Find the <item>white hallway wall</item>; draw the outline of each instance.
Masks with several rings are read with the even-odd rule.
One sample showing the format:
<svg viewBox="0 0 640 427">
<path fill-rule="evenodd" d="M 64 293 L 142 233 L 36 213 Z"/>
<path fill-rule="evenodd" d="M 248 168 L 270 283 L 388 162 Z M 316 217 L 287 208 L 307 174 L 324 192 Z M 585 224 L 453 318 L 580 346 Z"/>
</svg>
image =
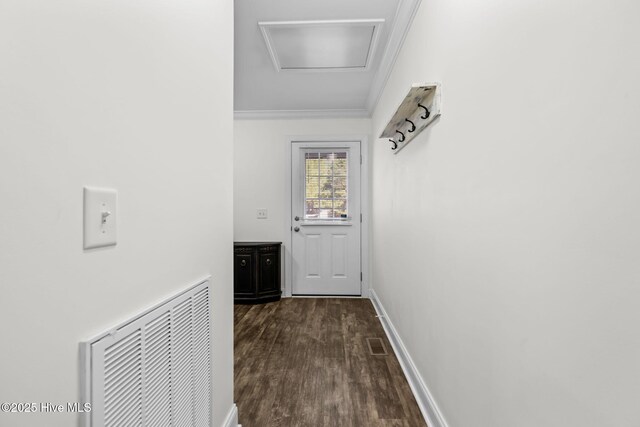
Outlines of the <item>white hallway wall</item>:
<svg viewBox="0 0 640 427">
<path fill-rule="evenodd" d="M 232 153 L 227 147 L 232 135 L 233 1 L 154 1 L 149 0 L 97 2 L 36 0 L 0 3 L 0 314 L 0 402 L 76 402 L 79 397 L 79 343 L 211 274 L 213 290 L 213 426 L 220 426 L 233 401 L 232 270 Z M 119 190 L 119 239 L 117 247 L 86 252 L 82 250 L 82 185 L 108 186 Z M 0 414 L 0 426 L 76 426 L 76 414 Z"/>
<path fill-rule="evenodd" d="M 640 208 L 640 100 L 634 92 L 640 72 L 639 27 L 640 3 L 633 1 L 500 1 L 424 0 L 373 117 L 373 135 L 378 135 L 413 82 L 437 80 L 443 83 L 443 117 L 395 156 L 384 141 L 373 141 L 373 263 L 374 287 L 451 427 L 601 426 L 640 426 L 637 400 L 640 395 L 640 262 L 640 228 L 637 221 Z"/>
<path fill-rule="evenodd" d="M 359 136 L 368 135 L 371 130 L 371 119 L 294 119 L 292 120 L 234 120 L 234 240 L 239 241 L 284 241 L 290 231 L 286 226 L 289 214 L 285 210 L 290 196 L 287 192 L 287 152 L 290 148 L 289 136 Z M 256 219 L 257 208 L 268 208 L 268 219 Z M 288 253 L 289 248 L 284 248 L 282 253 Z"/>
</svg>

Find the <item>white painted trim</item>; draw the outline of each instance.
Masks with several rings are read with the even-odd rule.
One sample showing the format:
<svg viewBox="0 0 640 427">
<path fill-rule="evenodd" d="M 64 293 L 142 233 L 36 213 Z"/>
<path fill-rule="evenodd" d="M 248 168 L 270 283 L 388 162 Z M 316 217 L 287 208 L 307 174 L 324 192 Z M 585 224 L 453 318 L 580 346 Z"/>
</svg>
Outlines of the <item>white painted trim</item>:
<svg viewBox="0 0 640 427">
<path fill-rule="evenodd" d="M 370 214 L 369 203 L 369 181 L 370 177 L 369 170 L 369 139 L 368 135 L 326 136 L 298 136 L 292 135 L 287 137 L 285 157 L 286 161 L 285 176 L 286 203 L 285 208 L 285 228 L 290 230 L 284 238 L 284 256 L 285 264 L 283 277 L 284 283 L 283 297 L 292 297 L 291 281 L 293 276 L 291 249 L 292 240 L 291 231 L 293 226 L 292 221 L 291 191 L 292 187 L 292 168 L 291 147 L 294 142 L 351 142 L 356 141 L 360 142 L 360 153 L 362 157 L 360 186 L 361 205 L 360 209 L 363 219 L 360 232 L 361 236 L 361 270 L 363 274 L 361 289 L 361 298 L 368 298 L 370 289 L 369 272 L 369 218 Z"/>
<path fill-rule="evenodd" d="M 368 110 L 364 109 L 320 109 L 316 110 L 240 110 L 234 111 L 234 120 L 262 120 L 285 119 L 299 119 L 322 118 L 368 118 L 370 115 Z"/>
<path fill-rule="evenodd" d="M 389 38 L 381 62 L 370 89 L 366 104 L 366 108 L 370 116 L 375 109 L 390 76 L 400 51 L 422 0 L 400 0 L 398 6 Z"/>
<path fill-rule="evenodd" d="M 420 409 L 429 427 L 448 427 L 445 419 L 437 405 L 423 378 L 420 374 L 403 342 L 385 310 L 375 291 L 371 288 L 370 293 L 370 298 L 396 355 L 411 388 Z"/>
<path fill-rule="evenodd" d="M 370 172 L 369 153 L 369 138 L 365 136 L 361 140 L 360 152 L 362 157 L 362 162 L 360 170 L 361 176 L 360 184 L 361 208 L 362 219 L 361 228 L 361 263 L 362 279 L 361 294 L 363 298 L 369 298 L 372 286 L 370 279 L 369 232 L 370 216 L 372 211 L 370 205 L 370 187 L 369 182 L 371 176 Z"/>
<path fill-rule="evenodd" d="M 292 224 L 291 216 L 292 206 L 291 200 L 292 186 L 292 162 L 291 147 L 294 137 L 287 137 L 287 143 L 283 144 L 286 166 L 284 169 L 285 175 L 285 189 L 286 193 L 285 201 L 284 230 L 290 229 L 286 232 L 283 240 L 284 252 L 283 256 L 284 260 L 284 270 L 281 276 L 284 282 L 284 288 L 282 294 L 283 297 L 291 297 L 292 293 L 291 278 L 293 274 L 292 267 L 292 256 L 291 252 L 292 240 L 291 230 Z"/>
<path fill-rule="evenodd" d="M 369 71 L 371 66 L 372 60 L 375 55 L 381 29 L 385 22 L 385 19 L 350 19 L 346 20 L 322 20 L 300 21 L 274 21 L 270 22 L 262 21 L 257 23 L 260 29 L 273 64 L 277 72 L 307 73 L 312 72 L 360 72 Z M 286 69 L 281 66 L 277 52 L 274 46 L 270 31 L 271 28 L 281 28 L 286 27 L 293 28 L 316 27 L 322 27 L 325 26 L 373 26 L 373 32 L 364 66 L 365 67 L 349 68 L 341 67 L 327 68 Z"/>
<path fill-rule="evenodd" d="M 295 295 L 290 298 L 299 299 L 360 299 L 364 298 L 362 296 L 344 295 Z"/>
<path fill-rule="evenodd" d="M 234 403 L 228 413 L 221 427 L 240 427 L 242 426 L 238 424 L 238 410 L 236 404 Z"/>
</svg>

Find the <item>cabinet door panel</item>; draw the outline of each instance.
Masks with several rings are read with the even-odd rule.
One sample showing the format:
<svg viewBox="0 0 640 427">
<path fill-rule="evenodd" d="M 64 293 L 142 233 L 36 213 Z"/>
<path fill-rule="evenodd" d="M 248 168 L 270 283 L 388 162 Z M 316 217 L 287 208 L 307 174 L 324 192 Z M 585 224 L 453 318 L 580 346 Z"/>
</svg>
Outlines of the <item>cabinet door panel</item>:
<svg viewBox="0 0 640 427">
<path fill-rule="evenodd" d="M 251 254 L 235 254 L 234 261 L 234 294 L 253 294 L 255 291 L 254 271 L 253 258 Z"/>
<path fill-rule="evenodd" d="M 272 253 L 263 253 L 259 254 L 260 272 L 260 292 L 271 292 L 279 290 L 279 282 L 280 268 L 279 257 L 277 253 Z"/>
</svg>

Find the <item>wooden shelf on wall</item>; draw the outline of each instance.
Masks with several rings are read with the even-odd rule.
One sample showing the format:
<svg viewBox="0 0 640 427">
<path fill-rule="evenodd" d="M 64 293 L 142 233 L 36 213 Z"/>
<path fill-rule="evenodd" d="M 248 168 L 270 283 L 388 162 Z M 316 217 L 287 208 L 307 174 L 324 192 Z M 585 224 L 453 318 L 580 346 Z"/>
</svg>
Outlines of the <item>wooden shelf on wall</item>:
<svg viewBox="0 0 640 427">
<path fill-rule="evenodd" d="M 392 149 L 396 154 L 403 148 L 424 129 L 432 123 L 435 119 L 441 115 L 441 87 L 440 83 L 426 83 L 422 84 L 414 84 L 411 88 L 380 136 L 380 138 L 388 138 L 392 144 Z"/>
</svg>

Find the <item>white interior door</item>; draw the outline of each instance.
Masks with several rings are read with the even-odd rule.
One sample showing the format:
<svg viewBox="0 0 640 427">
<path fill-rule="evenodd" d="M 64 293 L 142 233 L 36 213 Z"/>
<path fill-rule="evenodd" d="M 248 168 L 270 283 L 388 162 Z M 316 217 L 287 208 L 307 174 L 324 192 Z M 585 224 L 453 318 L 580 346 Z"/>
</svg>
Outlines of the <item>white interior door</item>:
<svg viewBox="0 0 640 427">
<path fill-rule="evenodd" d="M 293 142 L 292 147 L 292 249 L 292 295 L 361 295 L 361 248 L 360 235 L 361 231 L 360 202 L 360 142 Z"/>
</svg>

